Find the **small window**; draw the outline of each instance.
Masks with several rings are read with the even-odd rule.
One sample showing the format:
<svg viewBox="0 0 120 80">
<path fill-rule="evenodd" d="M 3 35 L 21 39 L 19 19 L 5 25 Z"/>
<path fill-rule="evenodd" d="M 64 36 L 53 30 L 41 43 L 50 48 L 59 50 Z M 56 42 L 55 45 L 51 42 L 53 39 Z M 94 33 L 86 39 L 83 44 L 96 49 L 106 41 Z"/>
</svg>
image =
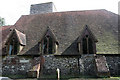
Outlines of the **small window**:
<svg viewBox="0 0 120 80">
<path fill-rule="evenodd" d="M 93 54 L 94 53 L 93 48 L 93 42 L 91 38 L 87 35 L 82 39 L 82 42 L 83 46 L 82 44 L 83 49 L 83 53 L 86 54 Z"/>
<path fill-rule="evenodd" d="M 53 54 L 54 53 L 53 50 L 53 41 L 51 37 L 50 36 L 46 36 L 44 39 L 43 44 L 43 53 L 46 54 Z"/>
<path fill-rule="evenodd" d="M 9 51 L 8 49 L 9 53 L 8 51 L 9 55 L 16 55 L 19 51 L 19 46 L 18 41 L 14 38 L 12 39 L 11 40 L 8 46 Z"/>
<path fill-rule="evenodd" d="M 42 54 L 52 54 L 57 53 L 58 45 L 58 44 L 57 40 L 55 36 L 52 32 L 50 28 L 48 28 L 45 35 L 44 36 L 44 37 L 41 41 L 39 45 L 40 48 L 39 49 Z"/>
<path fill-rule="evenodd" d="M 49 36 L 46 36 L 43 40 L 42 42 L 43 42 L 42 46 L 41 46 L 41 44 L 40 44 L 40 47 L 42 47 L 42 52 L 43 54 L 53 54 L 57 52 L 58 45 L 57 42 L 56 42 L 52 39 L 52 37 Z M 40 49 L 41 49 L 41 48 Z M 41 50 L 40 51 L 41 51 Z"/>
<path fill-rule="evenodd" d="M 9 47 L 9 54 L 10 56 L 13 52 L 13 45 L 10 44 Z"/>
</svg>

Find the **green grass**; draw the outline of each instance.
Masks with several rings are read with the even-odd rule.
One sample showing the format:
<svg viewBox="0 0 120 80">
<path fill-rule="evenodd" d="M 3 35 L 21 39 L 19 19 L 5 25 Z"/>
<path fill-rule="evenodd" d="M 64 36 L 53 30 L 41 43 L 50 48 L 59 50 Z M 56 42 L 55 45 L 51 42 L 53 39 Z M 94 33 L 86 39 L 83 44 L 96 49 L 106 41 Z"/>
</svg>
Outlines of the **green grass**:
<svg viewBox="0 0 120 80">
<path fill-rule="evenodd" d="M 4 77 L 8 77 L 14 79 L 25 78 L 27 77 L 23 75 L 3 75 Z"/>
<path fill-rule="evenodd" d="M 72 78 L 68 80 L 120 80 L 120 77 L 112 77 L 108 78 Z"/>
<path fill-rule="evenodd" d="M 95 78 L 90 76 L 86 76 L 72 75 L 62 75 L 61 77 L 60 75 L 60 80 L 120 80 L 120 77 L 116 77 L 104 78 L 106 77 L 102 78 Z M 8 77 L 12 79 L 19 80 L 37 80 L 37 78 L 27 78 L 23 75 L 8 75 L 10 76 L 5 75 L 4 77 Z M 56 79 L 57 80 L 57 76 L 55 75 L 44 75 L 40 78 L 44 79 L 45 77 L 45 80 L 50 80 L 48 79 L 52 80 L 50 79 Z"/>
<path fill-rule="evenodd" d="M 58 79 L 61 80 L 120 80 L 120 77 L 113 77 L 111 78 L 75 78 L 63 79 Z M 37 80 L 37 78 L 35 79 L 36 78 L 32 79 L 15 79 L 18 80 Z M 51 79 L 47 78 L 49 79 L 45 79 L 46 80 L 53 80 Z M 59 80 L 57 79 L 52 79 L 55 80 Z M 39 79 L 38 78 L 38 80 L 39 80 Z M 43 79 L 43 80 L 44 80 L 44 79 Z"/>
<path fill-rule="evenodd" d="M 74 75 L 61 75 L 60 78 L 63 79 L 69 79 L 80 78 L 85 79 L 89 78 L 90 79 L 94 79 L 95 78 L 96 80 L 95 76 L 86 76 Z M 58 77 L 55 75 L 45 75 L 40 78 L 49 78 L 47 79 L 52 78 L 56 79 Z M 105 78 L 104 76 L 103 78 Z"/>
</svg>

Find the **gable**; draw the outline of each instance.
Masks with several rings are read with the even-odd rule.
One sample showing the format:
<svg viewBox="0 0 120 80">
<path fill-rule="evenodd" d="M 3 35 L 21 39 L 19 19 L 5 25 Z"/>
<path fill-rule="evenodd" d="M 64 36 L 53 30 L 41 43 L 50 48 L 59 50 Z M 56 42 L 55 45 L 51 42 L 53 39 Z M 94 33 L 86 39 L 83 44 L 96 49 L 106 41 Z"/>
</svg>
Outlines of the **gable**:
<svg viewBox="0 0 120 80">
<path fill-rule="evenodd" d="M 14 37 L 15 38 L 18 40 L 19 44 L 24 45 L 26 45 L 26 38 L 25 34 L 24 34 L 19 31 L 15 29 L 13 29 L 9 35 L 9 36 L 5 44 L 7 45 L 8 43 L 11 39 L 12 38 Z"/>
<path fill-rule="evenodd" d="M 50 28 L 51 27 L 47 27 L 47 29 L 45 33 L 44 34 L 43 38 L 49 36 L 56 42 L 58 43 L 58 41 L 56 37 Z M 41 40 L 40 39 L 40 41 L 41 41 Z"/>
<path fill-rule="evenodd" d="M 94 42 L 98 42 L 97 38 L 95 36 L 89 28 L 88 25 L 85 25 L 85 27 L 82 32 L 77 41 L 77 42 L 81 42 L 82 39 L 87 35 L 88 35 L 92 38 Z"/>
</svg>

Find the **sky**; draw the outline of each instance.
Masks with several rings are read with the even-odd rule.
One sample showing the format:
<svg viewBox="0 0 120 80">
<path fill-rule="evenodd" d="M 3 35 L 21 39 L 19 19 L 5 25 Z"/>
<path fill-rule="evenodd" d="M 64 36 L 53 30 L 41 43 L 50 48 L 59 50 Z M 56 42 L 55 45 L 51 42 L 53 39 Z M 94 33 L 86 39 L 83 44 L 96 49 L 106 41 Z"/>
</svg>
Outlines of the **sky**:
<svg viewBox="0 0 120 80">
<path fill-rule="evenodd" d="M 5 21 L 6 25 L 14 25 L 17 20 L 22 16 L 20 15 L 29 15 L 30 11 L 30 5 L 32 4 L 36 4 L 48 2 L 53 2 L 58 12 L 65 11 L 73 11 L 78 10 L 76 11 L 85 10 L 92 10 L 101 9 L 105 9 L 114 13 L 118 14 L 118 4 L 119 0 L 0 0 L 0 16 L 3 18 L 5 18 Z"/>
</svg>

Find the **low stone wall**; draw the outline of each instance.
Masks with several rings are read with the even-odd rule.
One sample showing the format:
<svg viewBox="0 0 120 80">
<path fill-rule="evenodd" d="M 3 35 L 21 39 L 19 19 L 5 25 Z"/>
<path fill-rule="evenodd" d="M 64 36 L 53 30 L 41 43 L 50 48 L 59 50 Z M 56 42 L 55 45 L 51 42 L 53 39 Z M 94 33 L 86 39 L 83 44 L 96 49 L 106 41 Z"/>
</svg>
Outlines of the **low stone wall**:
<svg viewBox="0 0 120 80">
<path fill-rule="evenodd" d="M 25 75 L 28 73 L 26 73 L 31 67 L 31 60 L 28 58 L 22 58 L 24 57 L 20 58 L 16 56 L 9 56 L 4 58 L 3 59 L 2 70 L 2 74 L 5 75 L 16 75 L 17 74 L 21 75 Z"/>
</svg>

